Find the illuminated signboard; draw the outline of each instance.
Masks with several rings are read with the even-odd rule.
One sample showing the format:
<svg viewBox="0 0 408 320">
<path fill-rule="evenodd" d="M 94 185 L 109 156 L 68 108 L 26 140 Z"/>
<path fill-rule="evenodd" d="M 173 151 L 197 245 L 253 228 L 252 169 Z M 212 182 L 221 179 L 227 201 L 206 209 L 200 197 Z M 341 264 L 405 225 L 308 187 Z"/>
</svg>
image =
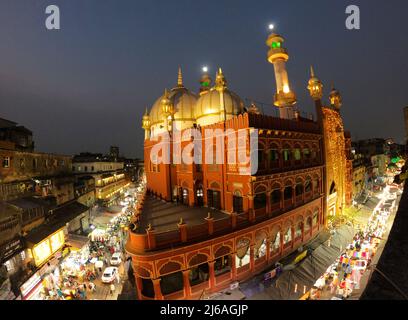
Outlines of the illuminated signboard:
<svg viewBox="0 0 408 320">
<path fill-rule="evenodd" d="M 34 246 L 32 250 L 36 266 L 40 266 L 43 263 L 52 255 L 57 251 L 64 245 L 65 241 L 63 230 L 59 230 L 59 231 L 55 233 L 38 244 Z"/>
</svg>

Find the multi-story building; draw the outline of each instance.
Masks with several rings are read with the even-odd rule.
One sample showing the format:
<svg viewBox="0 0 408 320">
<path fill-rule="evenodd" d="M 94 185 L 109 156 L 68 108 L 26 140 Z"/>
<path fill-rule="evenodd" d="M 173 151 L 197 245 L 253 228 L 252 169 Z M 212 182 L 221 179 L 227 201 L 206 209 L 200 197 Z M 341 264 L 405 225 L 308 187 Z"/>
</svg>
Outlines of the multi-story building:
<svg viewBox="0 0 408 320">
<path fill-rule="evenodd" d="M 20 151 L 32 152 L 34 149 L 34 143 L 32 135 L 32 132 L 28 129 L 22 126 L 18 126 L 15 122 L 0 118 L 0 141 L 8 141 L 14 143 L 16 149 Z"/>
<path fill-rule="evenodd" d="M 196 95 L 184 86 L 180 69 L 177 86 L 157 99 L 150 111 L 143 116 L 143 127 L 145 131 L 144 154 L 148 193 L 144 201 L 139 223 L 133 224 L 125 250 L 132 256 L 133 267 L 140 299 L 198 299 L 204 291 L 208 293 L 223 289 L 233 282 L 248 279 L 301 247 L 315 237 L 325 227 L 328 214 L 339 215 L 349 200 L 346 190 L 351 176 L 348 137 L 344 132 L 340 111 L 341 97 L 337 89 L 330 92 L 330 106 L 323 106 L 322 82 L 312 73 L 308 88 L 316 107 L 318 121 L 302 118 L 294 106 L 297 99 L 290 86 L 285 64 L 289 57 L 283 45 L 284 39 L 275 33 L 268 37 L 268 61 L 274 65 L 277 90 L 273 101 L 280 111 L 280 118 L 263 115 L 254 104 L 246 108 L 240 97 L 228 88 L 226 79 L 221 69 L 217 73 L 214 87 L 207 73 L 201 80 L 200 96 Z M 180 149 L 195 158 L 194 162 L 176 161 L 177 153 L 172 152 Z M 217 147 L 202 148 L 201 152 L 191 147 L 191 141 L 203 144 L 212 141 Z M 228 157 L 242 158 L 257 154 L 255 161 L 235 162 Z M 169 148 L 163 147 L 168 140 Z"/>
<path fill-rule="evenodd" d="M 124 190 L 130 184 L 129 180 L 125 177 L 124 161 L 119 162 L 110 156 L 104 156 L 100 154 L 82 153 L 74 157 L 72 166 L 73 172 L 78 177 L 91 176 L 95 182 L 95 197 L 96 201 L 103 205 L 107 205 L 108 206 L 114 203 Z"/>
<path fill-rule="evenodd" d="M 72 157 L 68 156 L 42 153 L 33 151 L 34 144 L 31 131 L 22 127 L 17 127 L 15 123 L 4 119 L 0 119 L 0 247 L 0 263 L 9 280 L 14 296 L 24 295 L 25 281 L 29 282 L 34 273 L 43 269 L 61 250 L 70 233 L 82 233 L 89 229 L 89 207 L 75 201 L 77 197 L 83 196 L 87 193 L 75 194 L 78 189 L 76 178 L 72 173 Z"/>
</svg>

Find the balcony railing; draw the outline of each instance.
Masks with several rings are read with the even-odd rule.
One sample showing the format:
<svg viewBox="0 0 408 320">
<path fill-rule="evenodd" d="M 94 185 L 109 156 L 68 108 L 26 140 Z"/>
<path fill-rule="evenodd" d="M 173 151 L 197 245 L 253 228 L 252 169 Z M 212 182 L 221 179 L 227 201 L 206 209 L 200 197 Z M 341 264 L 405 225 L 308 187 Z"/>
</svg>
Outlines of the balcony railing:
<svg viewBox="0 0 408 320">
<path fill-rule="evenodd" d="M 232 214 L 218 220 L 214 220 L 210 218 L 204 219 L 202 223 L 194 225 L 183 224 L 179 225 L 177 229 L 161 232 L 154 230 L 147 230 L 146 233 L 140 233 L 130 232 L 128 246 L 133 249 L 140 252 L 176 247 L 182 245 L 191 244 L 198 241 L 203 241 L 218 236 L 227 234 L 235 231 L 240 230 L 255 224 L 275 218 L 291 210 L 304 204 L 299 202 L 294 205 L 291 199 L 284 201 L 284 208 L 281 208 L 280 203 L 272 204 L 269 212 L 264 208 L 256 210 L 251 213 Z M 311 201 L 317 200 L 321 195 L 315 195 Z"/>
</svg>

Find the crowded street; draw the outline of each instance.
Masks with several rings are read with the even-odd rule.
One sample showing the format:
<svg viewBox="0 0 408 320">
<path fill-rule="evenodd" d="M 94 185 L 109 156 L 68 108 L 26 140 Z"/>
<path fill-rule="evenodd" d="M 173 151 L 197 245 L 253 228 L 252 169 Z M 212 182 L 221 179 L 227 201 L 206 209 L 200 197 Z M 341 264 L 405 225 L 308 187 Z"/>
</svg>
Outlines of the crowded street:
<svg viewBox="0 0 408 320">
<path fill-rule="evenodd" d="M 130 259 L 126 254 L 124 248 L 127 238 L 127 231 L 132 219 L 135 215 L 138 200 L 145 190 L 145 183 L 142 179 L 125 190 L 113 208 L 117 210 L 109 210 L 100 207 L 93 211 L 93 221 L 87 242 L 79 249 L 68 247 L 69 252 L 46 278 L 41 289 L 31 298 L 38 300 L 117 300 L 125 282 L 129 280 L 127 275 L 130 265 Z"/>
<path fill-rule="evenodd" d="M 358 233 L 354 236 L 352 243 L 345 247 L 341 254 L 338 258 L 316 282 L 314 286 L 307 295 L 307 299 L 314 300 L 345 300 L 351 298 L 353 292 L 362 289 L 361 284 L 363 276 L 370 272 L 371 267 L 374 265 L 374 260 L 378 260 L 382 252 L 378 252 L 381 244 L 386 241 L 396 212 L 398 207 L 399 197 L 403 191 L 398 185 L 388 185 L 383 191 L 380 196 L 380 201 L 374 210 L 365 227 L 357 226 Z"/>
</svg>

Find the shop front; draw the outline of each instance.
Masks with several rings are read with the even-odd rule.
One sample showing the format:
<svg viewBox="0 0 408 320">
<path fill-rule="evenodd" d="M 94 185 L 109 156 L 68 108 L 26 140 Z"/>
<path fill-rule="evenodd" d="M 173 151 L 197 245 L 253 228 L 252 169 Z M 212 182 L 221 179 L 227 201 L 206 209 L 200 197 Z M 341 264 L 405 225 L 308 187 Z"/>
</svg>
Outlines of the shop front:
<svg viewBox="0 0 408 320">
<path fill-rule="evenodd" d="M 43 290 L 44 289 L 42 279 L 38 271 L 33 276 L 20 287 L 22 298 L 24 300 L 42 300 L 42 296 Z"/>
<path fill-rule="evenodd" d="M 39 243 L 34 245 L 31 249 L 35 264 L 38 267 L 45 263 L 46 261 L 60 249 L 62 248 L 65 242 L 65 237 L 63 229 L 60 229 L 43 240 Z"/>
</svg>

